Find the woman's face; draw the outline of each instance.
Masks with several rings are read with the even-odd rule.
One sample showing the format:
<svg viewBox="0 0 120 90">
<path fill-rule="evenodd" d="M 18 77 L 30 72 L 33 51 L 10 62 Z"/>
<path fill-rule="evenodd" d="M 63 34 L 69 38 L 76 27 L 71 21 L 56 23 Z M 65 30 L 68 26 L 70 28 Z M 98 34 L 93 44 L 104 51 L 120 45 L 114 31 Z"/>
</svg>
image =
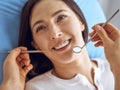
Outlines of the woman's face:
<svg viewBox="0 0 120 90">
<path fill-rule="evenodd" d="M 34 41 L 32 43 L 35 48 L 44 51 L 44 53 L 53 63 L 58 62 L 65 63 L 75 59 L 75 55 L 72 50 L 73 47 L 77 45 L 83 46 L 84 42 L 82 35 L 82 31 L 84 30 L 84 26 L 72 10 L 61 0 L 43 0 L 36 4 L 32 11 L 32 13 L 30 23 L 31 28 Z"/>
</svg>

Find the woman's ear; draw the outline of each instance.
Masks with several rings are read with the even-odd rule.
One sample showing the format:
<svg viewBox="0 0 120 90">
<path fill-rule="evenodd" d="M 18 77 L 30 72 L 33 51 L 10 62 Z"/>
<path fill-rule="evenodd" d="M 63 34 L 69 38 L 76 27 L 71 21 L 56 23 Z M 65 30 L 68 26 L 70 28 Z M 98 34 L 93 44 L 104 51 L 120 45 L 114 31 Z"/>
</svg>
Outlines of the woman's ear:
<svg viewBox="0 0 120 90">
<path fill-rule="evenodd" d="M 36 50 L 40 50 L 37 44 L 33 41 L 32 40 L 31 44 Z"/>
<path fill-rule="evenodd" d="M 83 23 L 81 26 L 81 31 L 84 31 L 85 29 L 85 25 Z"/>
</svg>

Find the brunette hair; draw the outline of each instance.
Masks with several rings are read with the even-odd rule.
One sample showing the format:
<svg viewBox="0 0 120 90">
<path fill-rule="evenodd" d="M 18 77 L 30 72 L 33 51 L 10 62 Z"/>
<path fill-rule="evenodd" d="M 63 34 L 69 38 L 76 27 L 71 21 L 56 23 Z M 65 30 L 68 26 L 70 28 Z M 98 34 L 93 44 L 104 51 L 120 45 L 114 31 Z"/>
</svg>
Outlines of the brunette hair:
<svg viewBox="0 0 120 90">
<path fill-rule="evenodd" d="M 32 39 L 33 41 L 30 25 L 30 20 L 33 7 L 39 2 L 43 0 L 28 0 L 24 7 L 23 8 L 21 16 L 20 29 L 19 39 L 18 46 L 24 46 L 28 48 L 28 50 L 35 50 L 35 48 L 31 45 Z M 31 78 L 35 76 L 43 73 L 53 68 L 53 65 L 49 59 L 43 54 L 30 54 L 31 64 L 33 64 L 33 69 L 28 73 L 28 77 Z M 60 0 L 62 1 L 71 8 L 71 9 L 78 17 L 81 22 L 85 25 L 85 29 L 82 33 L 85 43 L 86 42 L 88 38 L 88 29 L 86 21 L 84 16 L 81 10 L 78 6 L 74 1 L 75 0 Z"/>
</svg>

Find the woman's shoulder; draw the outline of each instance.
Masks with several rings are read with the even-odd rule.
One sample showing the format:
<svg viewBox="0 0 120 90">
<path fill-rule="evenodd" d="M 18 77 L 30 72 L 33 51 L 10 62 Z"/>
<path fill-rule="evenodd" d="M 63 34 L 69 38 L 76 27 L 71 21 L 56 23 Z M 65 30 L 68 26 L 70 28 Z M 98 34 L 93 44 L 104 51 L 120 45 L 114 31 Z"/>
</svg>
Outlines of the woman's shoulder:
<svg viewBox="0 0 120 90">
<path fill-rule="evenodd" d="M 97 63 L 97 67 L 103 71 L 109 70 L 108 71 L 110 70 L 110 65 L 106 58 L 104 57 L 102 58 L 93 58 L 92 60 L 96 62 Z"/>
<path fill-rule="evenodd" d="M 43 88 L 47 86 L 45 85 L 49 85 L 52 80 L 52 75 L 51 74 L 52 70 L 50 70 L 46 72 L 33 78 L 26 82 L 25 89 L 26 90 L 46 90 Z"/>
<path fill-rule="evenodd" d="M 110 88 L 105 90 L 113 90 L 114 88 L 114 77 L 110 67 L 110 65 L 106 58 L 104 57 L 102 58 L 95 58 L 94 61 L 96 61 L 98 66 L 97 69 L 98 69 L 100 73 L 99 72 L 101 84 L 104 86 L 102 87 L 108 88 Z M 108 87 L 109 86 L 111 87 Z"/>
<path fill-rule="evenodd" d="M 41 87 L 41 88 L 45 86 L 49 81 L 50 83 L 51 77 L 50 79 L 51 71 L 50 69 L 49 71 L 35 77 L 26 82 L 25 88 L 27 88 L 24 90 L 32 90 L 38 87 L 40 88 Z M 41 85 L 42 86 L 40 86 L 40 85 Z"/>
</svg>

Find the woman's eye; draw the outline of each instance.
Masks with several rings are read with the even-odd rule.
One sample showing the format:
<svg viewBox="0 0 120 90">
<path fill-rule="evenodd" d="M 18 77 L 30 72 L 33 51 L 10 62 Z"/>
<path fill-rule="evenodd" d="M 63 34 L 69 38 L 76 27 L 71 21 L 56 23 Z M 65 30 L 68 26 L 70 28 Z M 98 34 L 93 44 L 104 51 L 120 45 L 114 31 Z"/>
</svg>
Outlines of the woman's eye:
<svg viewBox="0 0 120 90">
<path fill-rule="evenodd" d="M 37 26 L 36 32 L 40 32 L 38 31 L 42 30 L 46 29 L 46 26 L 39 26 L 38 28 Z"/>
<path fill-rule="evenodd" d="M 58 15 L 57 22 L 61 22 L 60 21 L 65 19 L 67 16 L 65 15 L 60 15 L 59 17 Z"/>
</svg>

